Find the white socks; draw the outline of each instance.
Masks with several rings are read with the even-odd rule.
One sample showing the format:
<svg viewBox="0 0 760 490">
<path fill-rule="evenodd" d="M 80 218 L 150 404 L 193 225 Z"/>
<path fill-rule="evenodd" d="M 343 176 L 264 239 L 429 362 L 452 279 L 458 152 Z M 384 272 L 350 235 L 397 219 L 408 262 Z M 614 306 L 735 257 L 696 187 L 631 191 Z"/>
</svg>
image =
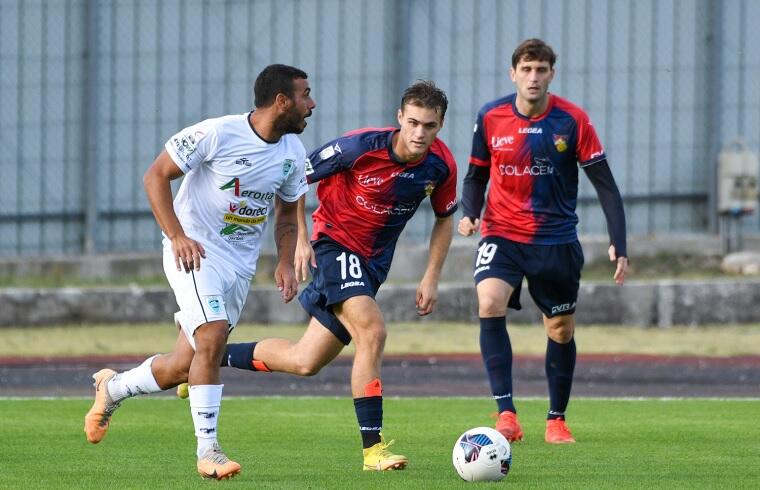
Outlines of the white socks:
<svg viewBox="0 0 760 490">
<path fill-rule="evenodd" d="M 217 443 L 217 423 L 220 407 L 222 395 L 223 385 L 195 385 L 189 387 L 189 396 L 191 412 L 195 429 L 195 433 L 198 442 L 197 453 L 198 459 L 202 456 L 208 448 Z"/>
<path fill-rule="evenodd" d="M 158 385 L 152 373 L 151 366 L 153 360 L 158 354 L 147 359 L 140 365 L 130 370 L 115 375 L 107 384 L 108 393 L 114 402 L 118 403 L 127 398 L 142 394 L 153 393 L 163 391 Z"/>
</svg>

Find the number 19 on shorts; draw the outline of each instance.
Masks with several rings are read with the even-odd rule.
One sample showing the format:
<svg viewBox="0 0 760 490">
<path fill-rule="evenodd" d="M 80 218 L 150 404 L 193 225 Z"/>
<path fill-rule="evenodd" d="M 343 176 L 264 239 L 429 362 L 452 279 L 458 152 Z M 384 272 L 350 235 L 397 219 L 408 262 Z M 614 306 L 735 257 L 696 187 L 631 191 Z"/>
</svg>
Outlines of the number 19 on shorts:
<svg viewBox="0 0 760 490">
<path fill-rule="evenodd" d="M 489 264 L 493 260 L 497 247 L 497 245 L 493 243 L 485 243 L 484 241 L 478 249 L 478 253 L 476 261 L 476 267 Z"/>
</svg>

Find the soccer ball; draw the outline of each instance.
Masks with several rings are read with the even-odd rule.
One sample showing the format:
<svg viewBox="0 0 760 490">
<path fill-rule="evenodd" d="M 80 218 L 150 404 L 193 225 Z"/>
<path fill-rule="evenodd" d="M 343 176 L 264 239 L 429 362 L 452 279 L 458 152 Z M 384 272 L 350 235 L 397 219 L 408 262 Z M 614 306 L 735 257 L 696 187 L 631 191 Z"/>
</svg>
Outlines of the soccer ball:
<svg viewBox="0 0 760 490">
<path fill-rule="evenodd" d="M 510 469 L 512 458 L 510 445 L 506 438 L 493 428 L 485 427 L 477 427 L 464 432 L 457 440 L 453 450 L 452 458 L 454 467 L 461 478 L 466 481 L 497 481 L 502 479 L 506 476 Z"/>
</svg>

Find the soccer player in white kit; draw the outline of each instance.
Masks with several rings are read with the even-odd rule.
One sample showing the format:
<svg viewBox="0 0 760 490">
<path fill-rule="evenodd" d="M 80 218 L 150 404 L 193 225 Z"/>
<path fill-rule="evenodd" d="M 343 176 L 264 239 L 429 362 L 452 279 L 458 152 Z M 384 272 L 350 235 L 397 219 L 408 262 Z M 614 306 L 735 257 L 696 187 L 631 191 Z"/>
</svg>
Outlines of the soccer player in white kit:
<svg viewBox="0 0 760 490">
<path fill-rule="evenodd" d="M 185 382 L 190 384 L 190 404 L 197 440 L 198 471 L 203 478 L 226 479 L 238 474 L 242 468 L 223 453 L 217 440 L 217 424 L 222 394 L 220 364 L 229 333 L 236 325 L 249 290 L 270 210 L 274 206 L 275 236 L 279 260 L 274 276 L 284 302 L 292 300 L 298 290 L 293 261 L 297 232 L 297 201 L 308 190 L 304 172 L 306 151 L 298 137 L 315 107 L 305 71 L 285 65 L 270 65 L 259 74 L 254 84 L 255 110 L 249 113 L 205 120 L 172 136 L 144 176 L 145 189 L 155 217 L 163 232 L 163 255 L 164 269 L 179 306 L 174 320 L 180 331 L 173 353 L 152 356 L 136 368 L 120 373 L 106 368 L 94 374 L 95 402 L 85 418 L 85 432 L 89 442 L 98 443 L 105 437 L 113 413 L 127 397 L 166 390 Z M 184 180 L 173 203 L 170 181 L 183 176 Z"/>
</svg>

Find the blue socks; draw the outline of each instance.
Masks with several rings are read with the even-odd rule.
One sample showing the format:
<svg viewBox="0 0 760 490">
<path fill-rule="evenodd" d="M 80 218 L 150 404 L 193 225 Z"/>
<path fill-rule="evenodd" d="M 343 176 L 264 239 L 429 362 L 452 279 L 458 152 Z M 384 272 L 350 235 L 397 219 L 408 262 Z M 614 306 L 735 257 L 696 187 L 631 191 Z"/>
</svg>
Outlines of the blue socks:
<svg viewBox="0 0 760 490">
<path fill-rule="evenodd" d="M 256 370 L 253 363 L 253 352 L 257 342 L 252 342 L 250 343 L 245 343 L 227 344 L 225 353 L 222 359 L 221 364 L 222 367 L 233 367 L 246 370 Z"/>
<path fill-rule="evenodd" d="M 546 373 L 549 387 L 550 409 L 547 415 L 547 419 L 564 419 L 566 409 L 569 401 L 576 359 L 576 346 L 574 338 L 565 344 L 559 344 L 548 337 L 545 365 Z"/>
<path fill-rule="evenodd" d="M 480 347 L 483 360 L 489 380 L 493 396 L 497 403 L 499 413 L 508 410 L 516 413 L 512 396 L 512 348 L 506 326 L 506 317 L 480 318 Z"/>
<path fill-rule="evenodd" d="M 354 399 L 354 404 L 364 449 L 371 447 L 381 441 L 380 435 L 383 417 L 382 396 L 368 396 Z"/>
</svg>

